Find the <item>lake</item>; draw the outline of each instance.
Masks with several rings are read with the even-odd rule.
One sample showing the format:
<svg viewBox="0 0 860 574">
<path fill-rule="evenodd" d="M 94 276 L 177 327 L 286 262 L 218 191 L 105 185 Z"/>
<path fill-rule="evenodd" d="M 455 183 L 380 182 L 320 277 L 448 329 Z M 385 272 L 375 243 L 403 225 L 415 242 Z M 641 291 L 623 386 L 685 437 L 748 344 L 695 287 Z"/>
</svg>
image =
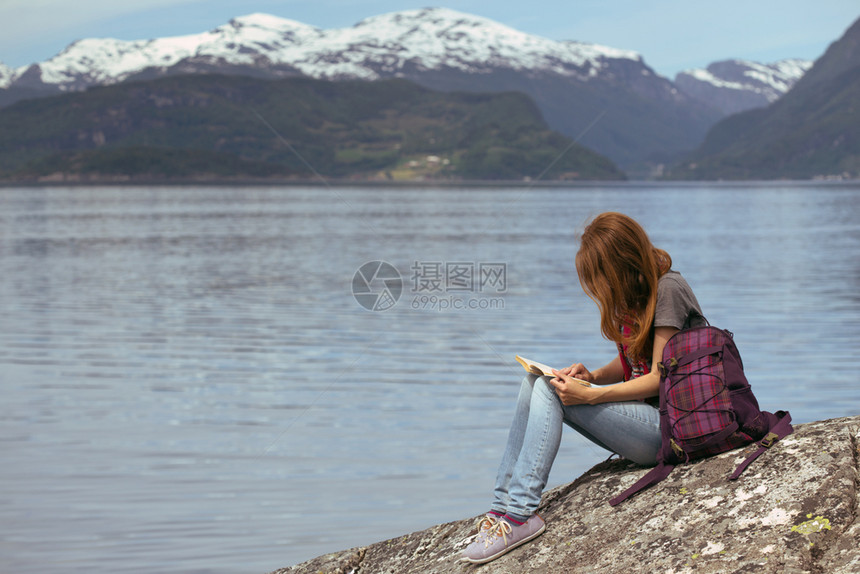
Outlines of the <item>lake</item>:
<svg viewBox="0 0 860 574">
<path fill-rule="evenodd" d="M 711 324 L 732 330 L 762 408 L 790 410 L 796 423 L 860 414 L 860 184 L 794 183 L 740 184 L 628 184 L 546 188 L 108 187 L 0 188 L 0 296 L 3 328 L 0 332 L 0 485 L 0 571 L 19 574 L 81 571 L 92 573 L 264 573 L 326 553 L 397 536 L 486 511 L 523 370 L 513 361 L 516 353 L 562 367 L 578 360 L 596 368 L 612 358 L 615 347 L 599 336 L 597 308 L 580 289 L 573 265 L 577 238 L 588 218 L 616 209 L 637 218 L 691 284 Z M 550 479 L 551 486 L 570 481 L 609 455 L 568 429 Z"/>
</svg>

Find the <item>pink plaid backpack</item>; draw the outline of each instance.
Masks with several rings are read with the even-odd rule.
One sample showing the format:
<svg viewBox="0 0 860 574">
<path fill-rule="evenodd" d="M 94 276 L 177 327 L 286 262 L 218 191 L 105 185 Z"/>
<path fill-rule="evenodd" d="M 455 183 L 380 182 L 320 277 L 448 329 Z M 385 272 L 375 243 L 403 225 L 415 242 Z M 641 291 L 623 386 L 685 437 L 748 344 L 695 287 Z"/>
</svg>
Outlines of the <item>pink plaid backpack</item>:
<svg viewBox="0 0 860 574">
<path fill-rule="evenodd" d="M 657 457 L 658 465 L 627 490 L 611 500 L 610 504 L 614 506 L 640 491 L 659 482 L 668 476 L 676 465 L 731 450 L 757 441 L 760 447 L 742 463 L 728 479 L 736 480 L 747 466 L 778 440 L 793 432 L 790 413 L 782 411 L 773 413 L 762 411 L 744 374 L 742 362 L 731 332 L 711 326 L 703 326 L 680 331 L 670 338 L 664 349 L 660 370 L 659 404 L 662 445 Z"/>
</svg>

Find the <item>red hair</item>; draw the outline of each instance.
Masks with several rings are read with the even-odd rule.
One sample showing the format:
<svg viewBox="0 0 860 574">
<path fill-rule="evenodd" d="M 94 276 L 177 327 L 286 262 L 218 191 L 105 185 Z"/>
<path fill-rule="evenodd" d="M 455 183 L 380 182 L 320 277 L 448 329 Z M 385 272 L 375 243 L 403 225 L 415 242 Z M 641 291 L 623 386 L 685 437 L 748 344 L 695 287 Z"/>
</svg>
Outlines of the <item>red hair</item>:
<svg viewBox="0 0 860 574">
<path fill-rule="evenodd" d="M 650 361 L 653 344 L 653 327 L 657 298 L 657 286 L 659 278 L 671 268 L 672 260 L 667 252 L 654 246 L 641 226 L 633 219 L 620 213 L 608 212 L 599 215 L 585 228 L 576 257 L 576 267 L 580 282 L 586 294 L 597 303 L 600 310 L 602 334 L 608 339 L 627 345 L 627 352 L 632 359 Z M 630 330 L 625 338 L 621 332 L 622 324 Z"/>
</svg>

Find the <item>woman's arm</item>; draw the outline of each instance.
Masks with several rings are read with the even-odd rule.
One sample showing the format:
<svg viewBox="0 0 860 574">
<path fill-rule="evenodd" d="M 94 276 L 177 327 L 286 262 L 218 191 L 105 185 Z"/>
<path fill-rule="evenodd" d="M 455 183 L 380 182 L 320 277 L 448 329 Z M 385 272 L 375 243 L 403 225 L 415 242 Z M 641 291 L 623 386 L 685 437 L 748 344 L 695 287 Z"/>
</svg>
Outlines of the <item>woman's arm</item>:
<svg viewBox="0 0 860 574">
<path fill-rule="evenodd" d="M 595 387 L 586 387 L 574 381 L 569 374 L 559 371 L 552 371 L 557 377 L 549 381 L 555 388 L 563 404 L 567 405 L 582 404 L 596 404 L 610 402 L 642 399 L 657 396 L 659 392 L 659 371 L 657 365 L 662 359 L 662 353 L 668 339 L 679 330 L 673 327 L 657 327 L 655 331 L 651 373 L 622 383 L 607 386 Z M 610 367 L 614 362 L 605 367 Z"/>
</svg>

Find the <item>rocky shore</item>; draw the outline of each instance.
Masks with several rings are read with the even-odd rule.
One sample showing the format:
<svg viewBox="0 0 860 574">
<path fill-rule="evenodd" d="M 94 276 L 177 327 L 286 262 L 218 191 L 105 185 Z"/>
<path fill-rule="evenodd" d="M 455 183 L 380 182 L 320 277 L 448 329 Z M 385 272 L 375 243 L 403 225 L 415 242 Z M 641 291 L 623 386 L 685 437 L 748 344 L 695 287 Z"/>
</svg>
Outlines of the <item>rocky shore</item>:
<svg viewBox="0 0 860 574">
<path fill-rule="evenodd" d="M 542 536 L 487 565 L 475 566 L 458 561 L 466 538 L 472 534 L 476 516 L 362 547 L 321 556 L 298 565 L 278 570 L 274 574 L 442 574 L 457 573 L 504 574 L 542 573 L 546 574 L 648 572 L 672 574 L 787 573 L 858 574 L 860 568 L 860 415 L 804 424 L 753 463 L 736 482 L 726 478 L 752 448 L 741 449 L 677 468 L 668 479 L 614 508 L 607 501 L 637 480 L 645 471 L 624 461 L 609 461 L 596 466 L 571 483 L 545 493 L 539 511 L 549 526 Z"/>
</svg>

